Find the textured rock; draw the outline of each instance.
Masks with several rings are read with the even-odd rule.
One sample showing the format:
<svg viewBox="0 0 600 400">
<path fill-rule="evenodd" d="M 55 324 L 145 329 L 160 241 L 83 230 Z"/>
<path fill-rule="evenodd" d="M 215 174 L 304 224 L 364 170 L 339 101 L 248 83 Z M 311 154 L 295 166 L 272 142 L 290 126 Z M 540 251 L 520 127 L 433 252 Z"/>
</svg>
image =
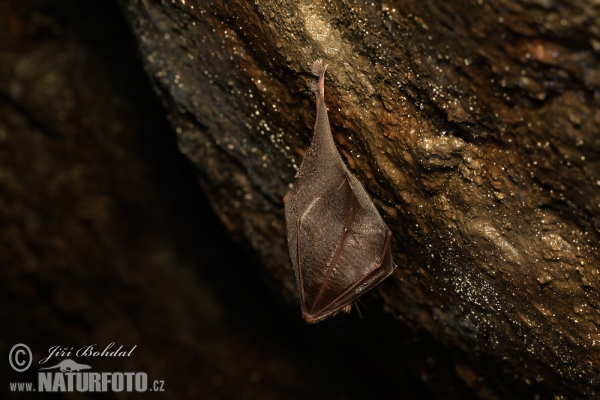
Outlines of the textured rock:
<svg viewBox="0 0 600 400">
<path fill-rule="evenodd" d="M 196 165 L 203 185 L 221 219 L 232 233 L 248 242 L 265 265 L 281 295 L 289 301 L 296 296 L 285 241 L 282 197 L 287 192 L 308 143 L 314 118 L 314 104 L 309 88 L 309 65 L 320 56 L 329 64 L 327 101 L 334 133 L 346 161 L 373 197 L 393 233 L 393 253 L 399 268 L 378 290 L 388 311 L 409 326 L 429 332 L 434 339 L 460 351 L 455 372 L 481 397 L 506 396 L 529 385 L 533 393 L 563 397 L 596 397 L 600 386 L 598 236 L 600 201 L 600 153 L 598 102 L 600 34 L 597 18 L 598 7 L 582 1 L 494 2 L 317 1 L 179 1 L 173 2 L 121 1 L 138 37 L 145 66 L 168 110 L 183 153 Z"/>
</svg>

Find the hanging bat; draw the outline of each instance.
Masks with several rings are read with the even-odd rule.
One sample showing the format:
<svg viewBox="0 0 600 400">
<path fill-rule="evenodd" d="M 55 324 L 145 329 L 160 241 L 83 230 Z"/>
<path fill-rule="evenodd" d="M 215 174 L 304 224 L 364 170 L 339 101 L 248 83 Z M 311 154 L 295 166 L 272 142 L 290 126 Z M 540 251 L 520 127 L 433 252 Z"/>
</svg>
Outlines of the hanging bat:
<svg viewBox="0 0 600 400">
<path fill-rule="evenodd" d="M 284 198 L 288 243 L 301 303 L 302 316 L 307 323 L 315 323 L 342 311 L 349 312 L 352 303 L 391 274 L 394 268 L 390 246 L 390 232 L 361 183 L 348 170 L 336 148 L 330 128 L 324 96 L 324 78 L 326 67 L 318 59 L 313 66 L 313 73 L 319 78 L 316 90 L 316 103 L 317 113 L 313 138 L 297 174 L 297 184 Z"/>
</svg>

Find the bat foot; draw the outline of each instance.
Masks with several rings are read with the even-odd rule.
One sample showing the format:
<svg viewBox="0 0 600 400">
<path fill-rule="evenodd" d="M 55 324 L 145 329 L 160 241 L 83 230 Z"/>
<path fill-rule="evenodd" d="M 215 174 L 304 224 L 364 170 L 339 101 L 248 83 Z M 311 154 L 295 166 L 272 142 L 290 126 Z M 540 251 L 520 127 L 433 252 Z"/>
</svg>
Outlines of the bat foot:
<svg viewBox="0 0 600 400">
<path fill-rule="evenodd" d="M 327 64 L 324 65 L 321 59 L 317 59 L 313 64 L 312 69 L 312 74 L 320 78 L 323 77 L 328 66 Z"/>
<path fill-rule="evenodd" d="M 325 98 L 324 97 L 324 76 L 328 65 L 324 65 L 321 59 L 317 59 L 313 64 L 312 71 L 314 75 L 318 77 L 318 89 L 320 96 L 321 99 Z"/>
</svg>

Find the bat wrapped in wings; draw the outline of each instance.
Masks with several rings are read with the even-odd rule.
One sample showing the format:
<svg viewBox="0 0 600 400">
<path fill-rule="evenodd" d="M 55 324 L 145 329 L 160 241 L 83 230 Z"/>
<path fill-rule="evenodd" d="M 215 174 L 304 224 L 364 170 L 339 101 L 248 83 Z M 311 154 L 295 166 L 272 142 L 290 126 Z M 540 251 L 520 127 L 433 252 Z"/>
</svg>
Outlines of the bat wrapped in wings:
<svg viewBox="0 0 600 400">
<path fill-rule="evenodd" d="M 313 66 L 313 73 L 319 78 L 316 90 L 316 102 L 317 114 L 313 138 L 298 172 L 296 186 L 284 197 L 288 243 L 301 303 L 302 316 L 307 323 L 315 323 L 341 311 L 349 311 L 352 303 L 391 274 L 394 268 L 390 246 L 390 232 L 363 186 L 349 171 L 336 148 L 330 128 L 324 96 L 324 77 L 326 68 L 319 59 Z"/>
</svg>

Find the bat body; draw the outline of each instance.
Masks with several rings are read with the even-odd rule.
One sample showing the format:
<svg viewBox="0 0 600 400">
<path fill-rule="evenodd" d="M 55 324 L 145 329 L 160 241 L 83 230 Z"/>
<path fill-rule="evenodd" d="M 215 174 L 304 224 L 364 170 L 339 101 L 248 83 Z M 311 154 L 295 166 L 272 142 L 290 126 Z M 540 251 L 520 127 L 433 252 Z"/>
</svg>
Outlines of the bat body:
<svg viewBox="0 0 600 400">
<path fill-rule="evenodd" d="M 284 197 L 288 244 L 301 302 L 302 316 L 307 323 L 315 323 L 341 311 L 348 310 L 353 302 L 392 273 L 394 268 L 390 248 L 390 232 L 361 183 L 349 172 L 335 145 L 330 128 L 324 96 L 324 80 L 325 68 L 319 60 L 313 66 L 313 72 L 319 79 L 316 95 L 317 115 L 312 142 L 299 169 L 295 188 Z"/>
</svg>

